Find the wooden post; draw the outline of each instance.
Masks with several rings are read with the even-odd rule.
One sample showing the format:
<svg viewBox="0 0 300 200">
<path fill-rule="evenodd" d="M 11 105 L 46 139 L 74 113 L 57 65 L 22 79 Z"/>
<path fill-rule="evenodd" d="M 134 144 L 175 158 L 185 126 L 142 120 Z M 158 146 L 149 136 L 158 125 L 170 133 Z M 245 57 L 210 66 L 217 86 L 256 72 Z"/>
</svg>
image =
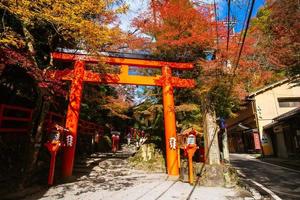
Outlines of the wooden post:
<svg viewBox="0 0 300 200">
<path fill-rule="evenodd" d="M 2 125 L 3 112 L 4 110 L 4 105 L 2 104 L 0 104 L 0 129 Z"/>
<path fill-rule="evenodd" d="M 66 128 L 69 129 L 69 134 L 66 136 L 68 141 L 67 140 L 66 148 L 65 146 L 63 150 L 62 167 L 62 176 L 64 177 L 68 177 L 72 175 L 74 161 L 76 144 L 77 136 L 77 131 L 79 116 L 80 107 L 82 91 L 83 87 L 84 69 L 84 65 L 85 65 L 83 61 L 75 61 L 74 71 L 74 75 L 71 86 L 70 93 L 68 109 L 66 119 Z"/>
<path fill-rule="evenodd" d="M 196 144 L 191 144 L 193 145 L 189 145 L 187 146 L 188 160 L 189 176 L 189 182 L 190 184 L 194 184 L 194 179 L 193 164 L 193 157 L 195 153 L 198 148 L 197 148 Z"/>
<path fill-rule="evenodd" d="M 171 144 L 175 137 L 175 143 L 177 143 L 176 139 L 177 138 L 176 133 L 175 113 L 174 102 L 173 91 L 173 87 L 171 83 L 171 76 L 172 78 L 171 68 L 167 66 L 163 66 L 165 67 L 162 67 L 162 74 L 164 78 L 164 81 L 162 89 L 163 91 L 163 99 L 164 115 L 165 137 L 166 147 L 166 151 L 167 171 L 169 176 L 179 176 L 178 154 L 177 145 L 175 147 Z"/>
<path fill-rule="evenodd" d="M 48 185 L 53 185 L 54 177 L 55 170 L 56 156 L 57 152 L 55 151 L 56 152 L 51 152 L 51 156 L 50 165 L 48 179 Z"/>
</svg>

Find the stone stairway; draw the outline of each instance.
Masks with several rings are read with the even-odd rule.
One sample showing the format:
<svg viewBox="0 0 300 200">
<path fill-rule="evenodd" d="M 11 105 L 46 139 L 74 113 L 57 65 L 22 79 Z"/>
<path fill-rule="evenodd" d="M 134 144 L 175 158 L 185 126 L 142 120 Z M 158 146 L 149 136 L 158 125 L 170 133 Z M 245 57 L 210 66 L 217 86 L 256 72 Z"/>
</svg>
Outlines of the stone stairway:
<svg viewBox="0 0 300 200">
<path fill-rule="evenodd" d="M 100 168 L 108 170 L 111 169 L 115 169 L 123 167 L 125 167 L 120 165 L 127 165 L 127 161 L 126 159 L 132 156 L 135 152 L 135 147 L 132 145 L 124 145 L 121 150 L 114 153 L 108 152 L 110 153 L 103 153 L 99 152 L 95 153 L 92 154 L 87 157 L 81 158 L 76 159 L 73 171 L 74 172 L 74 176 L 78 178 L 86 177 L 90 177 L 95 171 L 96 170 Z M 100 171 L 98 170 L 97 174 Z"/>
</svg>

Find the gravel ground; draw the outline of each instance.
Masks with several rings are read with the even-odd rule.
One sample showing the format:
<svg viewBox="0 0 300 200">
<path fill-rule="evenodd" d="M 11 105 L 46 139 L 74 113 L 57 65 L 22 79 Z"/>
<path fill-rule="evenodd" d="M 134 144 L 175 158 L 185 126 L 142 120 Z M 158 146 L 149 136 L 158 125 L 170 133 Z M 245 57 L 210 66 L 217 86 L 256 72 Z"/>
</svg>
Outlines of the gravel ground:
<svg viewBox="0 0 300 200">
<path fill-rule="evenodd" d="M 234 188 L 210 187 L 194 187 L 186 183 L 174 180 L 169 180 L 167 175 L 163 173 L 149 173 L 133 169 L 128 166 L 127 159 L 123 158 L 101 158 L 101 159 L 93 157 L 81 163 L 77 163 L 74 171 L 76 175 L 76 180 L 71 183 L 67 183 L 54 186 L 46 190 L 27 197 L 26 200 L 37 199 L 65 199 L 102 200 L 136 200 L 140 199 L 149 200 L 154 200 L 159 199 L 164 200 L 173 199 L 171 200 L 196 199 L 216 200 L 229 199 L 245 199 L 241 197 L 241 192 Z"/>
</svg>

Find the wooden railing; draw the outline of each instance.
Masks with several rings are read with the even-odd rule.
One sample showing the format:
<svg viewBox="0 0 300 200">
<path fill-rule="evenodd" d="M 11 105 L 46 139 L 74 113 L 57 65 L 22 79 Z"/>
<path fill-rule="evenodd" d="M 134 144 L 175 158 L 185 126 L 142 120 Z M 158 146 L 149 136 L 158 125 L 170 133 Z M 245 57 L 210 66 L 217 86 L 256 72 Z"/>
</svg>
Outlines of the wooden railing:
<svg viewBox="0 0 300 200">
<path fill-rule="evenodd" d="M 0 104 L 0 133 L 28 133 L 31 127 L 33 109 L 26 108 L 18 106 L 8 105 L 4 104 Z M 99 133 L 103 132 L 103 127 L 94 123 L 83 120 L 79 120 L 78 129 L 78 133 L 81 134 L 94 135 L 95 133 Z M 56 123 L 60 125 L 64 126 L 65 122 L 65 117 L 62 115 L 53 112 L 49 112 L 47 115 L 45 124 L 47 129 L 52 123 Z"/>
<path fill-rule="evenodd" d="M 33 109 L 25 108 L 24 107 L 8 105 L 4 104 L 0 104 L 0 133 L 8 133 L 13 132 L 22 133 L 26 133 L 30 130 L 31 124 L 32 119 Z"/>
<path fill-rule="evenodd" d="M 94 135 L 96 133 L 100 133 L 100 134 L 104 132 L 103 127 L 94 123 L 82 120 L 79 120 L 78 129 L 78 133 L 83 134 Z"/>
<path fill-rule="evenodd" d="M 103 132 L 103 127 L 94 123 L 83 120 L 79 120 L 78 127 L 78 132 L 79 134 L 94 135 L 95 133 L 99 133 Z M 53 112 L 49 112 L 47 116 L 47 122 L 49 126 L 52 123 L 56 123 L 60 125 L 64 126 L 65 122 L 65 118 L 64 116 Z"/>
</svg>

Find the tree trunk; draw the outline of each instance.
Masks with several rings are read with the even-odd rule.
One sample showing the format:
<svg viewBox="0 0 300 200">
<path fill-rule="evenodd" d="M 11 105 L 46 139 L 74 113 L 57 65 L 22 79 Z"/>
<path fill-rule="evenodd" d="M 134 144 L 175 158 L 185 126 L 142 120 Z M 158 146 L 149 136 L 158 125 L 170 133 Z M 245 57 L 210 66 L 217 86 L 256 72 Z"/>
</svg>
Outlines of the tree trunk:
<svg viewBox="0 0 300 200">
<path fill-rule="evenodd" d="M 227 128 L 225 128 L 222 135 L 222 144 L 223 150 L 222 148 L 223 154 L 223 158 L 225 163 L 229 163 L 230 162 L 229 157 L 228 141 L 227 130 Z"/>
<path fill-rule="evenodd" d="M 27 28 L 25 24 L 23 24 L 22 29 L 23 27 L 23 32 L 25 37 L 27 46 L 29 51 L 31 55 L 31 58 L 34 63 L 34 67 L 38 70 L 39 69 L 34 54 L 35 56 L 34 42 L 34 38 L 31 34 Z"/>
<path fill-rule="evenodd" d="M 37 106 L 38 106 L 36 111 L 37 113 L 35 119 L 36 120 L 33 124 L 33 133 L 32 133 L 30 142 L 28 145 L 27 160 L 26 158 L 25 169 L 23 179 L 21 183 L 21 187 L 25 186 L 30 182 L 31 178 L 35 171 L 38 158 L 41 148 L 43 148 L 42 141 L 44 124 L 47 114 L 49 111 L 50 106 L 50 102 L 43 99 L 43 94 L 42 96 L 42 100 L 39 100 L 42 102 L 37 102 Z"/>
<path fill-rule="evenodd" d="M 208 155 L 208 164 L 220 164 L 220 152 L 218 142 L 218 136 L 217 138 L 218 131 L 218 127 L 216 121 L 215 113 L 210 111 L 207 111 L 204 116 L 204 131 L 206 142 L 206 155 Z"/>
<path fill-rule="evenodd" d="M 50 101 L 45 99 L 45 94 L 46 89 L 40 88 L 37 83 L 38 98 L 37 99 L 32 125 L 32 128 L 30 138 L 30 142 L 29 142 L 26 154 L 25 168 L 20 187 L 23 187 L 29 183 L 36 168 L 36 165 L 38 158 L 39 153 L 41 148 L 43 148 L 41 143 L 42 141 L 44 122 L 50 106 Z M 29 52 L 30 52 L 34 70 L 40 70 L 37 61 L 36 63 L 35 55 L 34 42 L 34 38 L 31 34 L 27 28 L 26 24 L 22 24 L 23 31 L 26 41 Z M 41 80 L 37 80 L 38 83 Z"/>
</svg>

